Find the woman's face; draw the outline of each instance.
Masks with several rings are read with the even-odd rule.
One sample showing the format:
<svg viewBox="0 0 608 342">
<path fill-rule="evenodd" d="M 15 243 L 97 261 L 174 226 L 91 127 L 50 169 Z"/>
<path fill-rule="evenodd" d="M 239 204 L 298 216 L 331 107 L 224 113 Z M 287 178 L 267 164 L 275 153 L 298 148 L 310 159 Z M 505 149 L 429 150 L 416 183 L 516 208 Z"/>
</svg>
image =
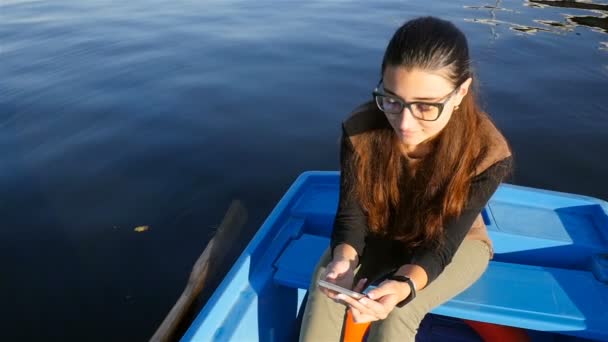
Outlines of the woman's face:
<svg viewBox="0 0 608 342">
<path fill-rule="evenodd" d="M 445 71 L 428 71 L 420 69 L 407 69 L 401 66 L 387 66 L 384 72 L 381 90 L 388 95 L 395 96 L 406 102 L 444 103 L 443 109 L 440 113 L 438 119 L 434 121 L 426 121 L 416 118 L 408 108 L 404 108 L 400 114 L 386 116 L 397 135 L 408 151 L 412 151 L 420 144 L 436 136 L 446 126 L 452 115 L 455 106 L 459 105 L 468 90 L 472 79 L 468 79 L 457 89 L 445 76 Z"/>
</svg>

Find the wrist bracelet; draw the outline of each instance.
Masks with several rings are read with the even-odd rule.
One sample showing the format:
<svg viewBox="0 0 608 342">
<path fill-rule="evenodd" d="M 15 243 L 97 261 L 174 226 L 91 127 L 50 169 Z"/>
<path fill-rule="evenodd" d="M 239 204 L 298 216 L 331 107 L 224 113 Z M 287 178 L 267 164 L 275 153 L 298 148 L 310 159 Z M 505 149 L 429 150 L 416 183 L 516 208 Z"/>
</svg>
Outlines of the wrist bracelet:
<svg viewBox="0 0 608 342">
<path fill-rule="evenodd" d="M 413 300 L 416 296 L 416 287 L 413 281 L 408 277 L 399 275 L 394 275 L 393 273 L 388 279 L 407 283 L 411 290 L 409 296 L 407 297 L 396 305 L 398 307 L 402 307 Z"/>
</svg>

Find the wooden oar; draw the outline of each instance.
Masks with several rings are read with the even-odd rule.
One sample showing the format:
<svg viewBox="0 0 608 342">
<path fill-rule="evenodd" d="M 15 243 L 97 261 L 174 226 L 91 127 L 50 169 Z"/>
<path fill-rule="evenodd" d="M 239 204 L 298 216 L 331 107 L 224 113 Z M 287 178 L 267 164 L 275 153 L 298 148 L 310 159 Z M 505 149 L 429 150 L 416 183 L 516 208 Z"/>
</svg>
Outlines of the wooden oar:
<svg viewBox="0 0 608 342">
<path fill-rule="evenodd" d="M 241 237 L 241 231 L 247 219 L 247 213 L 240 201 L 234 200 L 231 204 L 214 236 L 209 242 L 204 250 L 194 265 L 186 287 L 176 303 L 150 340 L 156 342 L 171 341 L 174 337 L 176 330 L 187 311 L 200 293 L 208 279 L 208 274 L 218 274 L 215 271 L 217 266 L 224 265 L 224 260 L 229 253 L 230 247 L 233 243 L 234 239 Z"/>
</svg>

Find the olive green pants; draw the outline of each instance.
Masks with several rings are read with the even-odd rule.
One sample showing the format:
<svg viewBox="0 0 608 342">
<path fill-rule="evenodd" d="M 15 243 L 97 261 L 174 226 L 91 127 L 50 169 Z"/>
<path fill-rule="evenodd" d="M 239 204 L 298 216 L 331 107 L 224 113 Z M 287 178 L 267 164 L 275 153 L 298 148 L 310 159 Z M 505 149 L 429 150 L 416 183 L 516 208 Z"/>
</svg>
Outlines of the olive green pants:
<svg viewBox="0 0 608 342">
<path fill-rule="evenodd" d="M 418 291 L 416 298 L 402 308 L 394 308 L 387 318 L 371 324 L 367 341 L 414 341 L 420 323 L 426 314 L 435 307 L 447 301 L 472 285 L 483 273 L 486 269 L 490 258 L 490 249 L 486 243 L 478 240 L 464 240 L 454 256 L 452 261 L 436 279 L 424 289 Z M 326 266 L 331 260 L 331 254 L 329 248 L 323 255 L 317 265 L 309 289 L 308 299 L 303 317 L 300 335 L 300 341 L 313 342 L 336 342 L 341 341 L 346 308 L 343 304 L 336 303 L 318 290 L 317 281 L 325 271 Z M 374 263 L 382 258 L 367 258 L 356 271 L 356 280 L 364 276 L 371 280 L 378 274 L 385 274 L 386 270 Z"/>
</svg>

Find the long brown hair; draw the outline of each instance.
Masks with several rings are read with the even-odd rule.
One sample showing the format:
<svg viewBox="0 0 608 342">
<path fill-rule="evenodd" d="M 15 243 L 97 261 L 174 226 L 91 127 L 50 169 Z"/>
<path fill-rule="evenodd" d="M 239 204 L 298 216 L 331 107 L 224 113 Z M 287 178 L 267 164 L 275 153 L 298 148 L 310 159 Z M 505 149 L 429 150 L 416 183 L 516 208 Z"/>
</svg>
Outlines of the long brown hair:
<svg viewBox="0 0 608 342">
<path fill-rule="evenodd" d="M 430 143 L 432 150 L 416 167 L 404 156 L 397 137 L 383 113 L 371 101 L 363 109 L 387 125 L 350 137 L 355 151 L 353 163 L 356 178 L 354 194 L 367 214 L 369 229 L 375 233 L 389 236 L 412 247 L 420 245 L 441 244 L 444 221 L 459 215 L 466 203 L 472 179 L 475 175 L 476 166 L 488 152 L 487 139 L 480 127 L 483 120 L 490 120 L 478 106 L 472 88 L 465 96 L 445 127 Z M 466 39 L 461 31 L 449 22 L 430 17 L 409 21 L 399 28 L 388 45 L 382 64 L 382 74 L 387 65 L 428 70 L 447 69 L 455 87 L 472 76 Z"/>
</svg>

